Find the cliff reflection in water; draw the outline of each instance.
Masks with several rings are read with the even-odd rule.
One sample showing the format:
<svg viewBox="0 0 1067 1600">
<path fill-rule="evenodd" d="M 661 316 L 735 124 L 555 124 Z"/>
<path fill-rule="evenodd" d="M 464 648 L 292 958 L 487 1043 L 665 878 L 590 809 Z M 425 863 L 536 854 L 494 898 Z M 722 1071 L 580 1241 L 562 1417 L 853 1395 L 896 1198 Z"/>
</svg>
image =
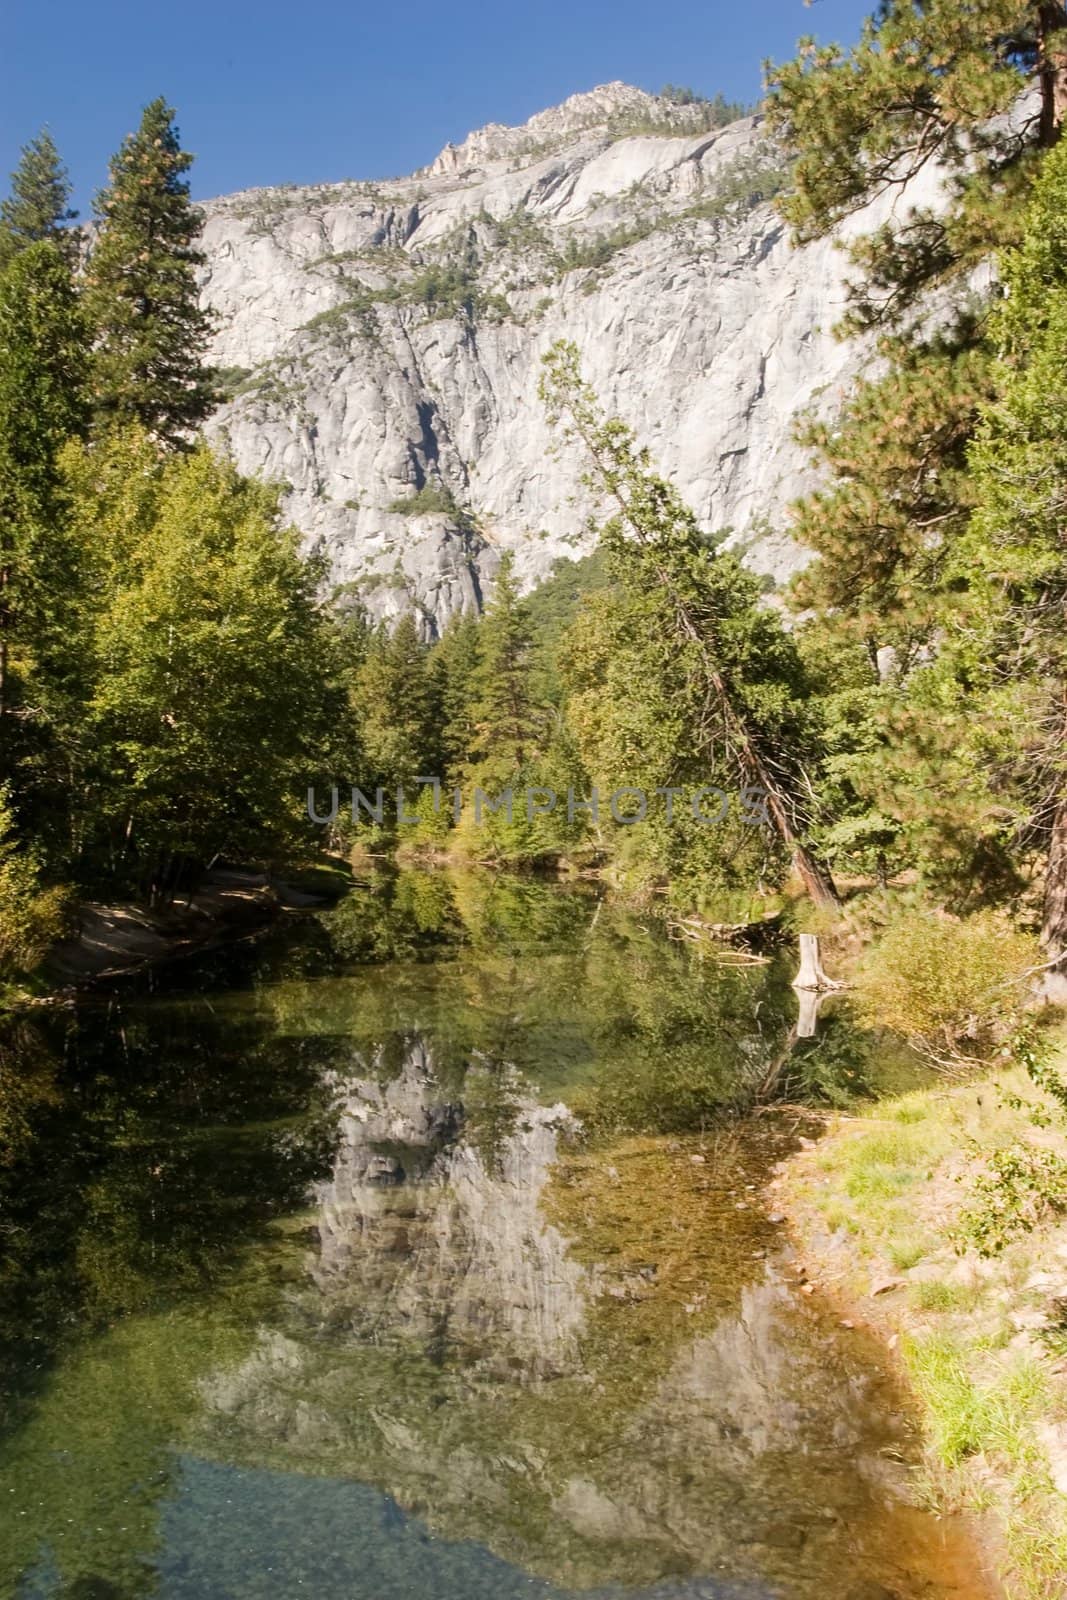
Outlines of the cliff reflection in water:
<svg viewBox="0 0 1067 1600">
<path fill-rule="evenodd" d="M 341 1137 L 331 1179 L 319 1188 L 306 1281 L 245 1362 L 204 1382 L 202 1393 L 210 1415 L 199 1447 L 243 1464 L 369 1480 L 447 1539 L 475 1540 L 512 1564 L 569 1590 L 727 1572 L 735 1582 L 789 1586 L 751 1592 L 824 1595 L 829 1570 L 838 1582 L 884 1576 L 901 1596 L 925 1594 L 930 1569 L 926 1520 L 908 1506 L 904 1460 L 912 1448 L 891 1384 L 878 1373 L 872 1351 L 826 1322 L 787 1285 L 786 1251 L 750 1196 L 775 1147 L 775 1136 L 748 1132 L 704 1142 L 704 1160 L 692 1140 L 626 1139 L 601 1159 L 584 1150 L 575 1117 L 564 1104 L 542 1105 L 513 1070 L 487 1063 L 470 1070 L 505 1074 L 511 1116 L 486 1146 L 480 1119 L 443 1093 L 426 1039 L 414 1036 L 399 1069 L 338 1083 Z"/>
<path fill-rule="evenodd" d="M 5 1426 L 0 1452 L 0 1596 L 71 1600 L 285 1600 L 302 1591 L 330 1600 L 546 1600 L 643 1594 L 662 1600 L 843 1600 L 882 1589 L 903 1599 L 978 1595 L 968 1551 L 907 1502 L 908 1429 L 874 1352 L 792 1292 L 785 1246 L 757 1194 L 790 1136 L 774 1119 L 745 1117 L 746 1101 L 781 1052 L 793 1009 L 782 967 L 732 969 L 668 942 L 641 920 L 580 890 L 410 873 L 199 970 L 49 1023 L 0 1054 L 4 1276 Z M 832 1096 L 864 1070 L 862 1043 L 843 1026 L 797 1057 L 792 1091 Z"/>
</svg>

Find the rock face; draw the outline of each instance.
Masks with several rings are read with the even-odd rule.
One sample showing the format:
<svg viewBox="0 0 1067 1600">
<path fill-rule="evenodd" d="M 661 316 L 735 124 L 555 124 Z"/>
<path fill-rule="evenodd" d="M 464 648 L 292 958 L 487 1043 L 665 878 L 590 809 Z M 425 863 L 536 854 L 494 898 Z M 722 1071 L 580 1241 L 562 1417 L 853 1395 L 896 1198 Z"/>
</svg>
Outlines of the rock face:
<svg viewBox="0 0 1067 1600">
<path fill-rule="evenodd" d="M 207 204 L 203 295 L 218 318 L 214 358 L 227 372 L 232 397 L 212 422 L 243 470 L 287 483 L 287 510 L 339 582 L 357 582 L 372 612 L 387 617 L 414 606 L 431 634 L 454 610 L 479 605 L 503 549 L 511 549 L 525 585 L 545 576 L 555 559 L 588 549 L 587 517 L 595 508 L 581 484 L 582 461 L 567 445 L 557 453 L 537 391 L 542 355 L 556 339 L 573 339 L 604 405 L 630 422 L 709 530 L 728 528 L 747 540 L 751 564 L 780 578 L 803 560 L 783 530 L 783 508 L 807 483 L 805 456 L 792 437 L 795 418 L 814 403 L 833 408 L 865 354 L 831 337 L 843 304 L 843 257 L 830 238 L 795 251 L 766 197 L 782 179 L 783 161 L 754 117 L 708 130 L 703 106 L 677 106 L 620 83 L 574 97 L 515 130 L 492 124 L 445 150 L 422 173 L 396 181 L 248 191 Z"/>
</svg>

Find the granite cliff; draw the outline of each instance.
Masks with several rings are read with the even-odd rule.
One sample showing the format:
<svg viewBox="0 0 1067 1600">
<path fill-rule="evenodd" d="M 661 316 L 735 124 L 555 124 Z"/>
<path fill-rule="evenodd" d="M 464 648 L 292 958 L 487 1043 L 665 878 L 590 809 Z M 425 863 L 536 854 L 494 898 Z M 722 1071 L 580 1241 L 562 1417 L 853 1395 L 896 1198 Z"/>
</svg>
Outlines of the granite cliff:
<svg viewBox="0 0 1067 1600">
<path fill-rule="evenodd" d="M 590 503 L 574 452 L 556 453 L 537 393 L 541 355 L 559 337 L 574 340 L 604 405 L 631 422 L 709 530 L 731 528 L 756 568 L 781 578 L 803 559 L 785 531 L 784 508 L 809 480 L 805 455 L 793 438 L 794 419 L 812 405 L 833 408 L 866 354 L 832 336 L 843 302 L 844 257 L 832 238 L 795 250 L 769 201 L 784 176 L 785 162 L 754 116 L 712 128 L 706 111 L 612 83 L 578 96 L 514 129 L 490 124 L 404 180 L 245 191 L 206 205 L 204 294 L 218 320 L 214 359 L 225 369 L 230 397 L 212 423 L 243 469 L 287 483 L 287 511 L 341 582 L 356 582 L 374 613 L 388 617 L 414 605 L 431 633 L 456 609 L 478 604 L 503 549 L 511 549 L 526 585 L 545 575 L 556 558 L 587 548 Z"/>
</svg>

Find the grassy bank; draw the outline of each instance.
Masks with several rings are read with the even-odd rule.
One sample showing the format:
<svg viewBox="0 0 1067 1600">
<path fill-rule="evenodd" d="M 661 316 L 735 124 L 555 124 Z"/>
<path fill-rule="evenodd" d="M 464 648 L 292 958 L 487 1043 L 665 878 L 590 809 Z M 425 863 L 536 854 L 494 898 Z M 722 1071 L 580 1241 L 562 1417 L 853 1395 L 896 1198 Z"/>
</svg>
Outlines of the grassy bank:
<svg viewBox="0 0 1067 1600">
<path fill-rule="evenodd" d="M 788 1215 L 813 1283 L 839 1302 L 843 1316 L 870 1324 L 885 1336 L 918 1399 L 927 1438 L 922 1494 L 936 1509 L 986 1514 L 1008 1600 L 1061 1600 L 1067 1590 L 1067 1215 L 1045 1215 L 994 1258 L 983 1257 L 978 1247 L 1004 1199 L 981 1197 L 981 1176 L 1017 1139 L 1062 1156 L 1067 1145 L 1047 1102 L 1022 1070 L 1014 1067 L 961 1084 L 941 1083 L 830 1121 L 825 1137 L 785 1161 L 772 1185 L 776 1204 Z M 1067 1040 L 1060 1047 L 1060 1068 L 1067 1056 Z"/>
</svg>

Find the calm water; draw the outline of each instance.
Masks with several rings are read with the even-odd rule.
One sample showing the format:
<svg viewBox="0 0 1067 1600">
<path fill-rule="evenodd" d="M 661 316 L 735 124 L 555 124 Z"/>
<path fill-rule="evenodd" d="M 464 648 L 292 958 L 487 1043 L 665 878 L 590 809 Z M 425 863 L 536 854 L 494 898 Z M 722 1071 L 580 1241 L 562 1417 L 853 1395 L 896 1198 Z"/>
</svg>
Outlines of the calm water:
<svg viewBox="0 0 1067 1600">
<path fill-rule="evenodd" d="M 914 1600 L 984 1593 L 964 1533 L 911 1504 L 915 1439 L 876 1351 L 793 1285 L 787 1242 L 759 1203 L 769 1165 L 788 1149 L 797 1120 L 745 1114 L 754 1089 L 781 1054 L 795 1007 L 781 966 L 722 967 L 581 890 L 409 873 L 228 956 L 82 1006 L 77 1014 L 10 1028 L 0 1043 L 0 1389 L 0 1595 L 26 1600 L 289 1600 L 562 1600 L 574 1594 L 688 1600 Z M 865 1043 L 833 1019 L 789 1059 L 788 1096 L 839 1100 L 874 1070 Z"/>
</svg>

